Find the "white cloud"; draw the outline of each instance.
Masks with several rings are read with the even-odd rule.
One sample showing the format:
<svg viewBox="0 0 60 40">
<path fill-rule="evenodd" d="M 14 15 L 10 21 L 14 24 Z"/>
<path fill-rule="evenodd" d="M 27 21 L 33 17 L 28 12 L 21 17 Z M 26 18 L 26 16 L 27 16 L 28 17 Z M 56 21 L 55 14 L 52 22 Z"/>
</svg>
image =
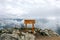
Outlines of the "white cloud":
<svg viewBox="0 0 60 40">
<path fill-rule="evenodd" d="M 6 12 L 8 14 L 10 13 L 10 14 L 14 14 L 14 15 L 18 16 L 18 15 L 20 16 L 25 14 L 30 14 L 29 12 L 32 10 L 33 11 L 34 8 L 36 10 L 37 8 L 41 8 L 40 12 L 43 9 L 43 12 L 45 11 L 45 7 L 46 9 L 51 10 L 55 8 L 55 6 L 60 7 L 60 1 L 56 1 L 56 0 L 0 0 L 0 10 L 2 10 L 3 12 Z M 46 10 L 46 11 L 48 11 Z M 44 8 L 44 9 L 43 8 Z M 3 10 L 2 9 L 3 9 Z M 41 14 L 41 13 L 40 13 Z M 32 14 L 31 14 L 32 15 Z"/>
<path fill-rule="evenodd" d="M 12 0 L 5 0 L 9 2 L 14 1 Z"/>
<path fill-rule="evenodd" d="M 52 16 L 46 18 L 49 20 L 56 20 L 56 17 Z"/>
<path fill-rule="evenodd" d="M 60 8 L 60 0 L 56 0 L 56 7 L 59 8 Z"/>
</svg>

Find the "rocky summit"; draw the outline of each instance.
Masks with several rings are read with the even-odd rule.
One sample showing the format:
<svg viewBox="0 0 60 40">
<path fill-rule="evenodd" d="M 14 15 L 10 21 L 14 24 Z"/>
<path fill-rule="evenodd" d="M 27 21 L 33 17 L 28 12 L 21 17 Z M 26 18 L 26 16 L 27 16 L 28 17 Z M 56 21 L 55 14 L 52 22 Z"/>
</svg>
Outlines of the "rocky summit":
<svg viewBox="0 0 60 40">
<path fill-rule="evenodd" d="M 24 30 L 25 31 L 19 30 L 19 29 L 13 29 L 12 31 L 6 30 L 6 29 L 1 31 L 1 33 L 0 33 L 0 40 L 36 40 L 36 38 L 41 38 L 41 36 L 45 37 L 46 35 L 47 37 L 59 37 L 60 35 L 58 33 L 54 32 L 55 31 L 49 30 L 49 29 L 44 29 L 43 31 L 42 29 L 36 29 L 34 30 L 34 33 L 31 32 L 31 30 L 29 30 L 27 32 L 23 32 L 26 31 Z M 7 33 L 6 31 L 8 31 Z M 6 30 L 6 31 L 5 30 Z M 39 37 L 38 37 L 39 36 Z"/>
<path fill-rule="evenodd" d="M 27 33 L 29 32 L 26 33 L 22 32 L 22 34 L 20 36 L 16 34 L 7 34 L 5 33 L 1 35 L 1 40 L 35 40 L 35 36 L 31 34 Z"/>
<path fill-rule="evenodd" d="M 43 30 L 40 30 L 40 34 L 44 36 L 44 35 L 47 36 L 51 37 L 54 36 L 59 36 L 59 34 L 51 30 L 47 29 Z"/>
</svg>

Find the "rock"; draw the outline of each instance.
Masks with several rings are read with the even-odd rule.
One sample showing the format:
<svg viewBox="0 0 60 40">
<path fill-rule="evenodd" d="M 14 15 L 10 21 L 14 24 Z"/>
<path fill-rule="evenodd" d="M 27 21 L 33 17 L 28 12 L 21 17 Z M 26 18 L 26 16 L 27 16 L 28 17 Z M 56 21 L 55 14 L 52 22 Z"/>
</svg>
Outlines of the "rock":
<svg viewBox="0 0 60 40">
<path fill-rule="evenodd" d="M 22 32 L 22 35 L 18 36 L 20 35 L 13 33 L 14 34 L 9 34 L 5 33 L 1 35 L 1 40 L 35 40 L 35 36 L 34 35 L 27 32 L 26 33 Z"/>
<path fill-rule="evenodd" d="M 25 37 L 23 36 L 21 36 L 21 40 L 25 40 Z"/>
<path fill-rule="evenodd" d="M 48 31 L 46 30 L 40 30 L 40 35 L 45 36 L 49 36 Z"/>
<path fill-rule="evenodd" d="M 50 36 L 48 37 L 55 36 L 59 36 L 59 34 L 51 30 L 46 29 L 44 30 L 40 30 L 40 34 L 44 36 Z"/>
<path fill-rule="evenodd" d="M 33 34 L 29 34 L 28 31 L 25 36 L 26 36 L 26 40 L 28 37 L 28 40 L 35 40 L 35 36 Z"/>
<path fill-rule="evenodd" d="M 18 40 L 18 38 L 16 38 L 9 35 L 11 34 L 7 34 L 5 33 L 1 35 L 1 40 Z"/>
<path fill-rule="evenodd" d="M 27 32 L 25 33 L 22 32 L 23 35 L 25 35 L 25 40 L 35 40 L 35 36 L 34 35 Z"/>
<path fill-rule="evenodd" d="M 48 30 L 49 35 L 54 36 L 59 36 L 59 34 L 51 30 Z"/>
</svg>

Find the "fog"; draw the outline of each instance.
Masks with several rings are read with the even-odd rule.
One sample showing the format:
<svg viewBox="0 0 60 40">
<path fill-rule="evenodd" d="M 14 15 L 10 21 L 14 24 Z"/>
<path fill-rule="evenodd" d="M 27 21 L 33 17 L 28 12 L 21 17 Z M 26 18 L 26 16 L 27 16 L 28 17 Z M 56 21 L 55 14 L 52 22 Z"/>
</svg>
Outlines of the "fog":
<svg viewBox="0 0 60 40">
<path fill-rule="evenodd" d="M 34 26 L 35 28 L 39 28 L 44 30 L 45 29 L 50 29 L 59 33 L 60 35 L 59 30 L 60 32 L 60 23 L 58 22 L 56 21 L 58 20 L 54 20 L 42 19 L 36 19 L 36 22 Z M 5 28 L 10 28 L 15 27 L 20 28 L 24 28 L 25 24 L 24 26 L 24 19 L 23 19 L 20 21 L 19 21 L 12 19 L 6 20 L 8 19 L 4 20 L 0 20 L 0 29 Z M 30 26 L 28 23 L 28 28 L 31 28 L 32 27 L 31 23 Z"/>
</svg>

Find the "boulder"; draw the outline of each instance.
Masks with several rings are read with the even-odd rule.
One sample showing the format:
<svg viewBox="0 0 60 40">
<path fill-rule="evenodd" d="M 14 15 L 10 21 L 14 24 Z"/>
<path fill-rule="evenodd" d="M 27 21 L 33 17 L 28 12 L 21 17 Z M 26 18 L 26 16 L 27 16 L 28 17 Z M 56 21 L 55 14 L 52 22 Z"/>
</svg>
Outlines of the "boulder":
<svg viewBox="0 0 60 40">
<path fill-rule="evenodd" d="M 15 34 L 11 34 L 5 33 L 1 35 L 1 40 L 35 40 L 35 36 L 34 35 L 27 32 L 26 33 L 22 32 L 23 33 L 19 36 L 20 35 L 13 33 Z"/>
<path fill-rule="evenodd" d="M 27 32 L 26 33 L 22 32 L 22 34 L 25 36 L 25 40 L 35 40 L 35 36 L 34 35 Z"/>
<path fill-rule="evenodd" d="M 1 40 L 17 40 L 19 39 L 12 36 L 9 35 L 11 34 L 7 34 L 5 33 L 1 35 Z"/>
<path fill-rule="evenodd" d="M 45 36 L 50 36 L 48 37 L 55 36 L 59 36 L 59 34 L 51 30 L 46 29 L 44 30 L 40 30 L 40 35 Z"/>
</svg>

